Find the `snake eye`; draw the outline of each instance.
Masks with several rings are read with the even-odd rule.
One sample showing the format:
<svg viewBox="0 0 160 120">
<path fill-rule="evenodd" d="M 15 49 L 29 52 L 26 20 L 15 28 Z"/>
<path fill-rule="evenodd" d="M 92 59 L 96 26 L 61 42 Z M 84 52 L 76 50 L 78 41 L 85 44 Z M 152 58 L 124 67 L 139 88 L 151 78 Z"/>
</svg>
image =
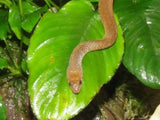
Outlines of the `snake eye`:
<svg viewBox="0 0 160 120">
<path fill-rule="evenodd" d="M 80 86 L 82 83 L 82 81 L 79 81 Z"/>
</svg>

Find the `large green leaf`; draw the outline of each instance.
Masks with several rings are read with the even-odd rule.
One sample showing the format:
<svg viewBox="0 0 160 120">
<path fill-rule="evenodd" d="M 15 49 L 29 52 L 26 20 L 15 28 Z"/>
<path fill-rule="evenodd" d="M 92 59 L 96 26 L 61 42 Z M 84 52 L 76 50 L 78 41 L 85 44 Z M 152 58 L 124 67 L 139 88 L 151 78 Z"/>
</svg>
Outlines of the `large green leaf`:
<svg viewBox="0 0 160 120">
<path fill-rule="evenodd" d="M 0 120 L 6 120 L 6 108 L 3 101 L 2 102 L 1 94 L 0 97 Z"/>
<path fill-rule="evenodd" d="M 123 41 L 122 32 L 120 27 L 118 27 L 118 38 L 115 45 L 108 49 L 92 52 L 88 54 L 84 57 L 83 64 L 84 77 L 81 92 L 78 94 L 73 94 L 70 89 L 67 80 L 66 75 L 66 71 L 69 61 L 70 56 L 75 46 L 84 41 L 100 39 L 104 36 L 104 30 L 99 16 L 97 12 L 93 10 L 93 6 L 89 2 L 81 0 L 82 1 L 72 1 L 67 4 L 57 13 L 49 13 L 45 14 L 37 26 L 31 39 L 30 44 L 28 51 L 28 64 L 30 75 L 28 84 L 32 107 L 34 112 L 38 118 L 43 120 L 54 119 L 67 119 L 75 115 L 86 106 L 87 106 L 94 96 L 100 89 L 102 85 L 108 82 L 114 74 L 120 63 L 122 57 L 123 51 Z"/>
<path fill-rule="evenodd" d="M 160 0 L 116 0 L 115 3 L 115 9 L 117 14 L 118 14 L 121 25 L 124 32 L 125 40 L 125 52 L 123 62 L 124 64 L 128 69 L 130 71 L 142 82 L 146 85 L 153 88 L 160 88 L 160 6 Z"/>
</svg>

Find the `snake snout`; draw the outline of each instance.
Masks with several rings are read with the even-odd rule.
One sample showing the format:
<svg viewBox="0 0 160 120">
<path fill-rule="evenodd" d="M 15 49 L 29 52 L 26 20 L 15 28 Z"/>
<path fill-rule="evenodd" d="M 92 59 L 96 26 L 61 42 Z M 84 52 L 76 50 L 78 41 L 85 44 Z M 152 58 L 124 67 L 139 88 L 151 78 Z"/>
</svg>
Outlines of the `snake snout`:
<svg viewBox="0 0 160 120">
<path fill-rule="evenodd" d="M 69 85 L 73 93 L 79 93 L 81 89 L 82 79 L 82 71 L 78 70 L 74 70 L 74 71 L 69 70 L 67 74 L 67 78 L 68 78 Z"/>
<path fill-rule="evenodd" d="M 71 81 L 73 82 L 69 82 L 70 87 L 73 93 L 79 93 L 81 89 L 81 81 L 73 81 L 75 82 Z"/>
</svg>

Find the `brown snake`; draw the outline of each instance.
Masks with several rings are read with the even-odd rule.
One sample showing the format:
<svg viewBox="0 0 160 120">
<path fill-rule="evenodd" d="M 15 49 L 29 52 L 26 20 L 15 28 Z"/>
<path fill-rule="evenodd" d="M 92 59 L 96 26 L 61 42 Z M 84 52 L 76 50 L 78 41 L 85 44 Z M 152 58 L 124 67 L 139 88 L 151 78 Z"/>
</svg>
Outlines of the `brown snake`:
<svg viewBox="0 0 160 120">
<path fill-rule="evenodd" d="M 81 43 L 77 46 L 76 47 L 73 51 L 70 58 L 69 65 L 67 69 L 67 77 L 69 84 L 70 87 L 73 93 L 79 93 L 81 89 L 82 80 L 83 78 L 82 61 L 83 57 L 89 52 L 93 51 L 107 48 L 111 46 L 115 43 L 117 36 L 117 26 L 114 18 L 113 9 L 113 0 L 100 0 L 99 3 L 99 11 L 102 22 L 105 30 L 105 34 L 104 38 L 100 39 L 101 40 L 88 41 Z"/>
</svg>

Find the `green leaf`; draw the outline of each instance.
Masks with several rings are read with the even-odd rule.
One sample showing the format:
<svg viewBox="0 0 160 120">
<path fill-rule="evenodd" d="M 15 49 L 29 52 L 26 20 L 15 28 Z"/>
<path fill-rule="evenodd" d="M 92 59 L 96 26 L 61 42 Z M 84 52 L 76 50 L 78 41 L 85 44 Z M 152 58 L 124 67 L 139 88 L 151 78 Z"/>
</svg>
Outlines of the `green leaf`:
<svg viewBox="0 0 160 120">
<path fill-rule="evenodd" d="M 21 25 L 24 30 L 28 32 L 31 32 L 32 31 L 34 27 L 37 23 L 41 15 L 39 9 L 34 6 L 33 6 L 27 2 L 23 2 L 22 7 L 23 5 L 23 15 L 22 19 L 23 17 Z"/>
<path fill-rule="evenodd" d="M 12 4 L 13 3 L 9 0 L 0 0 L 0 5 L 3 4 L 7 6 L 8 7 L 10 7 Z"/>
<path fill-rule="evenodd" d="M 28 46 L 29 44 L 30 39 L 26 36 L 24 35 L 23 34 L 22 40 L 24 44 Z"/>
<path fill-rule="evenodd" d="M 22 24 L 21 24 L 23 29 L 28 32 L 31 32 L 32 31 L 34 27 L 37 23 L 41 15 L 39 11 L 36 11 L 30 14 L 24 15 L 23 18 Z"/>
<path fill-rule="evenodd" d="M 10 31 L 8 21 L 8 11 L 2 10 L 0 10 L 0 39 L 4 40 L 5 39 L 7 38 L 7 32 L 9 32 Z"/>
<path fill-rule="evenodd" d="M 78 94 L 73 94 L 70 89 L 67 81 L 66 74 L 66 70 L 68 66 L 70 56 L 73 50 L 79 43 L 84 41 L 100 39 L 104 36 L 104 30 L 98 12 L 93 11 L 93 7 L 89 2 L 80 0 L 82 1 L 71 1 L 67 4 L 57 13 L 46 13 L 37 26 L 36 30 L 31 38 L 30 45 L 28 51 L 28 64 L 30 75 L 28 84 L 32 107 L 34 112 L 38 118 L 43 120 L 56 119 L 68 119 L 72 117 L 85 107 L 90 103 L 92 99 L 100 89 L 102 85 L 108 82 L 114 74 L 120 63 L 122 56 L 124 47 L 123 42 L 122 31 L 120 27 L 118 27 L 118 38 L 114 46 L 110 47 L 109 49 L 91 52 L 86 55 L 83 60 L 83 68 L 84 74 L 82 88 L 81 92 Z"/>
<path fill-rule="evenodd" d="M 150 87 L 155 88 L 160 88 L 160 36 L 160 9 L 159 4 L 160 6 L 160 0 L 116 0 L 114 6 L 115 4 L 115 9 L 118 16 L 124 32 L 125 40 L 126 44 L 125 45 L 125 52 L 123 62 L 127 69 L 135 75 L 141 82 Z"/>
<path fill-rule="evenodd" d="M 7 65 L 7 60 L 4 58 L 0 57 L 0 69 L 7 68 L 8 64 Z"/>
<path fill-rule="evenodd" d="M 22 2 L 23 14 L 28 14 L 32 13 L 38 9 L 39 7 L 38 8 L 35 6 L 29 3 L 29 2 L 24 1 Z"/>
<path fill-rule="evenodd" d="M 1 94 L 0 97 L 0 120 L 6 120 L 6 108 L 3 101 L 2 102 Z"/>
<path fill-rule="evenodd" d="M 4 54 L 4 51 L 2 47 L 0 47 L 0 70 L 8 67 L 8 63 L 6 58 Z"/>
<path fill-rule="evenodd" d="M 18 39 L 21 39 L 21 19 L 18 6 L 13 5 L 10 9 L 9 12 L 9 23 L 12 30 L 14 32 Z"/>
<path fill-rule="evenodd" d="M 21 66 L 22 70 L 26 73 L 28 73 L 27 62 L 27 58 L 26 57 L 24 58 L 23 59 L 21 63 Z"/>
</svg>

